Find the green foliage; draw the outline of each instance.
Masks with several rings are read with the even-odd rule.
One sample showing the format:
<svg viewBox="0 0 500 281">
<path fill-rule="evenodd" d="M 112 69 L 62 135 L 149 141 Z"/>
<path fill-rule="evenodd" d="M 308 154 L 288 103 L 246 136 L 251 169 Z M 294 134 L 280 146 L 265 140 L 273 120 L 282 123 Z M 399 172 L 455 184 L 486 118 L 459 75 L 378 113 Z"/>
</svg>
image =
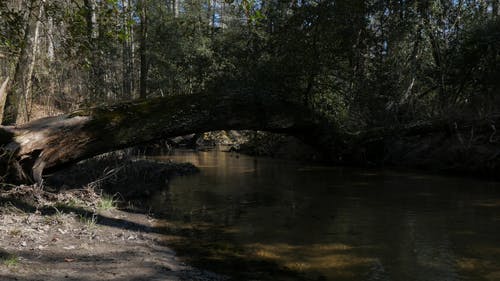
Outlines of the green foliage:
<svg viewBox="0 0 500 281">
<path fill-rule="evenodd" d="M 80 214 L 79 217 L 80 222 L 84 224 L 87 228 L 91 229 L 96 227 L 97 221 L 97 215 L 95 214 Z"/>
<path fill-rule="evenodd" d="M 19 257 L 15 255 L 11 254 L 3 255 L 4 254 L 0 255 L 0 259 L 4 265 L 10 267 L 14 267 L 18 265 L 19 263 Z"/>
<path fill-rule="evenodd" d="M 61 97 L 52 99 L 58 101 L 71 98 L 69 103 L 91 105 L 104 102 L 137 97 L 142 89 L 150 96 L 199 93 L 212 88 L 222 91 L 244 94 L 263 101 L 269 96 L 299 103 L 319 112 L 332 121 L 351 130 L 397 122 L 405 123 L 422 119 L 461 115 L 489 115 L 499 110 L 498 90 L 499 64 L 499 25 L 498 7 L 483 1 L 351 1 L 237 0 L 216 1 L 194 0 L 105 1 L 78 0 L 74 1 L 45 1 L 43 21 L 53 20 L 56 31 L 51 35 L 56 49 L 57 62 L 44 65 L 50 73 L 59 78 Z M 13 1 L 1 1 L 0 6 L 0 52 L 18 53 L 22 49 L 23 33 L 27 23 L 25 11 L 13 8 Z M 48 89 L 48 75 L 35 86 Z"/>
<path fill-rule="evenodd" d="M 114 197 L 106 194 L 103 194 L 100 199 L 98 205 L 98 209 L 102 211 L 104 211 L 111 210 L 116 208 L 117 202 Z"/>
<path fill-rule="evenodd" d="M 16 53 L 18 52 L 23 40 L 23 34 L 25 22 L 23 12 L 18 10 L 13 9 L 7 5 L 7 3 L 2 1 L 0 4 L 0 52 L 11 53 Z"/>
</svg>

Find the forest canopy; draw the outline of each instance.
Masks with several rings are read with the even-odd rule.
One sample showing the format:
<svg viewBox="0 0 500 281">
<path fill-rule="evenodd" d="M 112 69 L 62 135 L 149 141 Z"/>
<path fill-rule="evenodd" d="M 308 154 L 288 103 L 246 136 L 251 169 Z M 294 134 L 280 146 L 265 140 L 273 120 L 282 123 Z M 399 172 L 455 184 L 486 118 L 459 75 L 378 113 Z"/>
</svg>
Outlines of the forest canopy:
<svg viewBox="0 0 500 281">
<path fill-rule="evenodd" d="M 402 124 L 421 120 L 451 117 L 483 118 L 497 113 L 499 104 L 500 19 L 499 0 L 474 0 L 411 1 L 403 0 L 338 1 L 280 0 L 263 1 L 253 0 L 54 0 L 6 0 L 0 2 L 0 77 L 2 82 L 10 76 L 10 90 L 7 96 L 3 124 L 23 123 L 36 118 L 70 111 L 77 108 L 132 99 L 174 95 L 193 95 L 214 88 L 246 94 L 255 98 L 271 95 L 309 107 L 350 131 L 388 124 Z"/>
</svg>

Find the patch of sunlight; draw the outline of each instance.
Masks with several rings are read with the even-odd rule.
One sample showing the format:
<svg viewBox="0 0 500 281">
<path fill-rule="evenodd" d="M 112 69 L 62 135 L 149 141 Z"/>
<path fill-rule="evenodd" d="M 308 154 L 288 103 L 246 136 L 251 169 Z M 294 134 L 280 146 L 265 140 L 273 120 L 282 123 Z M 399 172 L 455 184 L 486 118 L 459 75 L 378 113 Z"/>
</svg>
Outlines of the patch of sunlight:
<svg viewBox="0 0 500 281">
<path fill-rule="evenodd" d="M 468 271 L 474 271 L 481 267 L 482 267 L 481 261 L 477 259 L 473 258 L 461 258 L 456 261 L 456 263 L 457 267 L 461 270 Z"/>
<path fill-rule="evenodd" d="M 491 281 L 496 281 L 500 280 L 500 271 L 494 271 L 496 272 L 492 272 L 485 275 L 485 279 Z"/>
<path fill-rule="evenodd" d="M 440 270 L 439 269 L 447 268 L 447 266 L 446 261 L 441 260 L 437 259 L 433 259 L 432 257 L 423 257 L 418 259 L 418 264 L 421 266 L 428 268 L 436 269 Z M 451 254 L 446 254 L 446 256 L 449 256 Z"/>
<path fill-rule="evenodd" d="M 331 244 L 314 244 L 310 247 L 313 249 L 315 249 L 325 251 L 340 251 L 351 250 L 354 248 L 351 246 L 346 244 L 338 243 L 335 243 Z"/>
<path fill-rule="evenodd" d="M 350 254 L 329 254 L 331 255 L 319 256 L 315 258 L 309 259 L 309 262 L 313 265 L 309 268 L 316 270 L 321 270 L 335 268 L 346 268 L 353 267 L 368 266 L 372 265 L 376 259 L 367 257 L 362 257 Z"/>
<path fill-rule="evenodd" d="M 478 251 L 481 253 L 489 255 L 500 255 L 500 247 L 492 247 L 488 245 L 483 245 L 485 246 L 478 247 Z"/>
<path fill-rule="evenodd" d="M 284 243 L 266 244 L 259 243 L 249 244 L 250 247 L 255 248 L 269 250 L 267 251 L 280 252 L 286 254 L 290 252 L 312 253 L 316 253 L 320 254 L 326 251 L 338 251 L 353 250 L 354 248 L 349 245 L 340 243 L 320 244 L 303 245 L 297 246 Z"/>
<path fill-rule="evenodd" d="M 237 171 L 241 174 L 255 173 L 256 171 L 256 169 L 242 169 L 241 171 Z"/>
<path fill-rule="evenodd" d="M 254 255 L 260 258 L 269 259 L 271 259 L 276 260 L 281 258 L 282 257 L 275 253 L 274 252 L 263 249 L 259 249 L 254 252 Z"/>
<path fill-rule="evenodd" d="M 498 271 L 498 267 L 495 259 L 494 261 L 490 260 L 485 260 L 474 258 L 461 258 L 456 261 L 457 268 L 462 271 L 466 271 L 473 274 L 480 272 L 484 280 L 500 280 L 500 271 Z"/>
<path fill-rule="evenodd" d="M 295 271 L 303 272 L 309 270 L 311 270 L 311 264 L 302 262 L 292 262 L 288 263 L 285 263 L 284 265 L 285 267 Z"/>
<path fill-rule="evenodd" d="M 237 227 L 227 227 L 223 229 L 223 232 L 227 234 L 237 234 L 242 233 L 241 229 Z"/>
<path fill-rule="evenodd" d="M 353 253 L 354 247 L 341 243 L 323 244 L 301 245 L 299 246 L 282 243 L 268 244 L 255 243 L 247 246 L 253 249 L 253 255 L 259 258 L 270 259 L 286 267 L 296 271 L 323 271 L 331 269 L 339 269 L 363 266 L 369 266 L 374 263 L 374 258 L 364 257 Z"/>
<path fill-rule="evenodd" d="M 496 199 L 498 200 L 490 200 L 474 201 L 476 202 L 472 205 L 478 207 L 482 207 L 495 208 L 500 207 L 500 199 Z"/>
</svg>

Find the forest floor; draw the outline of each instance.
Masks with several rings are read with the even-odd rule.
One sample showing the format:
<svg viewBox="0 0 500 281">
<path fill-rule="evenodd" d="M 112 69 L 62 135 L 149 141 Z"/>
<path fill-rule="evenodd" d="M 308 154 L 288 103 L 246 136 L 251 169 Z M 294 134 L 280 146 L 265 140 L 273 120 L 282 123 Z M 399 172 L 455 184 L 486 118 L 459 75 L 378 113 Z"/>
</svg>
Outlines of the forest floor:
<svg viewBox="0 0 500 281">
<path fill-rule="evenodd" d="M 157 219 L 130 206 L 125 208 L 117 208 L 113 198 L 99 194 L 93 186 L 89 185 L 83 188 L 56 190 L 34 186 L 18 186 L 0 191 L 0 281 L 13 280 L 27 281 L 44 280 L 76 280 L 80 281 L 107 280 L 201 280 L 224 280 L 228 278 L 184 264 L 168 246 L 168 242 L 157 226 Z"/>
</svg>

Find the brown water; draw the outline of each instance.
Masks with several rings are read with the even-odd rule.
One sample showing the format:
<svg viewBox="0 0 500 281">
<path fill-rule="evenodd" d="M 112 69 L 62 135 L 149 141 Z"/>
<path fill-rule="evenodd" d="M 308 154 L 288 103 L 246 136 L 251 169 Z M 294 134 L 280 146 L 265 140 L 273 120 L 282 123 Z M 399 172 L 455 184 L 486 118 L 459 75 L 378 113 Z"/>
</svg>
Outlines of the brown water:
<svg viewBox="0 0 500 281">
<path fill-rule="evenodd" d="M 192 236 L 192 244 L 207 238 L 207 245 L 231 244 L 225 249 L 239 249 L 237 255 L 240 259 L 262 260 L 301 274 L 302 278 L 317 280 L 441 280 L 500 280 L 500 183 L 471 179 L 431 175 L 422 173 L 387 170 L 369 170 L 320 166 L 280 160 L 251 157 L 217 151 L 205 152 L 182 151 L 160 159 L 184 162 L 191 162 L 201 168 L 201 174 L 176 178 L 170 184 L 169 190 L 155 196 L 151 203 L 154 210 L 167 215 L 171 223 L 195 228 L 200 226 L 225 234 Z M 232 259 L 236 256 L 220 254 L 213 262 Z M 252 270 L 250 267 L 237 270 Z M 269 280 L 282 280 L 278 277 Z"/>
</svg>

